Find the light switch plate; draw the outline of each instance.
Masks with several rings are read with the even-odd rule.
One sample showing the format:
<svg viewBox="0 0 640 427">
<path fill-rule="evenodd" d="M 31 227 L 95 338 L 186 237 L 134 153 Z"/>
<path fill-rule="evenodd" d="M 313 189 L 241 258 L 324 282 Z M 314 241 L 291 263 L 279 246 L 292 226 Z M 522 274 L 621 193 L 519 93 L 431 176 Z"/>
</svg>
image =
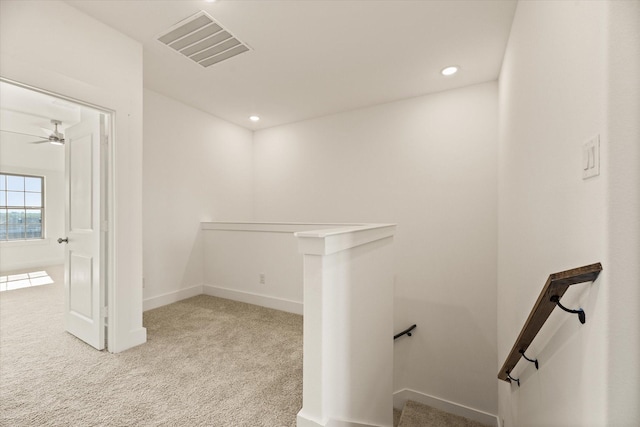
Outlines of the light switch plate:
<svg viewBox="0 0 640 427">
<path fill-rule="evenodd" d="M 600 175 L 600 144 L 599 135 L 595 136 L 583 144 L 582 155 L 582 159 L 583 179 L 587 179 L 596 176 Z"/>
</svg>

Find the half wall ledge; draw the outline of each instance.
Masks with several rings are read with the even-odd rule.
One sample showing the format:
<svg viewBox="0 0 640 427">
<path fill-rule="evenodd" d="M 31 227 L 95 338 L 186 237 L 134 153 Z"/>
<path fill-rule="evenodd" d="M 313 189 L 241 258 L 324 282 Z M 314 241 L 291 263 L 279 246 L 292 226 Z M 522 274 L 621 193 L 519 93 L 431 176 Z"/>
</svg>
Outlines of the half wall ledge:
<svg viewBox="0 0 640 427">
<path fill-rule="evenodd" d="M 299 252 L 303 254 L 304 270 L 304 322 L 303 407 L 297 417 L 297 427 L 326 427 L 338 425 L 389 426 L 393 424 L 393 342 L 390 338 L 393 334 L 393 295 L 394 269 L 393 238 L 396 226 L 392 224 L 358 224 L 337 227 L 295 232 Z"/>
<path fill-rule="evenodd" d="M 328 255 L 386 238 L 391 237 L 395 234 L 396 224 L 359 224 L 357 225 L 348 225 L 334 228 L 297 232 L 294 234 L 298 241 L 299 252 L 303 254 L 318 255 Z"/>
</svg>

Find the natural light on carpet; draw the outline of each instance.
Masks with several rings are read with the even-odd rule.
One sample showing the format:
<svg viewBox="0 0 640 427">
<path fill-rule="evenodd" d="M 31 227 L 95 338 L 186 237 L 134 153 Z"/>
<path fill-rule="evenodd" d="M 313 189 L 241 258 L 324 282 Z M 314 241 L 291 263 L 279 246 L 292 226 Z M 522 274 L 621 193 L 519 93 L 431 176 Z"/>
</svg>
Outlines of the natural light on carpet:
<svg viewBox="0 0 640 427">
<path fill-rule="evenodd" d="M 48 274 L 46 271 L 36 271 L 34 272 L 24 273 L 5 276 L 0 276 L 0 292 L 30 287 L 45 285 L 54 283 L 53 279 Z"/>
</svg>

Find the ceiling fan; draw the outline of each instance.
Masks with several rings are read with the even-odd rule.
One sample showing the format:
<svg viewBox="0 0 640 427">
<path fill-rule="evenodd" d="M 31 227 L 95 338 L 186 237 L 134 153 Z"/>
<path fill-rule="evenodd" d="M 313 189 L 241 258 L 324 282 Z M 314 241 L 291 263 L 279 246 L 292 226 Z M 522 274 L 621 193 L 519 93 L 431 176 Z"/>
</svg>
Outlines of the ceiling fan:
<svg viewBox="0 0 640 427">
<path fill-rule="evenodd" d="M 9 131 L 3 131 L 6 132 L 41 138 L 39 139 L 41 140 L 29 142 L 35 144 L 50 143 L 54 145 L 64 145 L 65 141 L 64 134 L 58 131 L 58 126 L 63 123 L 59 120 L 52 119 L 51 122 L 54 126 L 54 130 L 46 129 L 43 128 L 43 131 L 49 135 L 46 137 L 40 137 L 36 135 L 23 133 L 19 132 Z"/>
</svg>

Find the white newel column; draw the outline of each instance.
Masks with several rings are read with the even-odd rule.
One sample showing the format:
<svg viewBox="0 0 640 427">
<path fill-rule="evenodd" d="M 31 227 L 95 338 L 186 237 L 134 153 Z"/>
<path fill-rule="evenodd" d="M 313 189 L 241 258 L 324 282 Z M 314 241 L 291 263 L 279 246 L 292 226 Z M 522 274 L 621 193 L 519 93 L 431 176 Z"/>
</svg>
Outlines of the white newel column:
<svg viewBox="0 0 640 427">
<path fill-rule="evenodd" d="M 392 247 L 395 225 L 375 224 L 295 233 L 300 251 L 304 257 L 304 350 L 303 407 L 297 416 L 298 427 L 356 426 L 393 426 L 393 394 L 392 384 L 393 360 L 393 264 Z"/>
</svg>

